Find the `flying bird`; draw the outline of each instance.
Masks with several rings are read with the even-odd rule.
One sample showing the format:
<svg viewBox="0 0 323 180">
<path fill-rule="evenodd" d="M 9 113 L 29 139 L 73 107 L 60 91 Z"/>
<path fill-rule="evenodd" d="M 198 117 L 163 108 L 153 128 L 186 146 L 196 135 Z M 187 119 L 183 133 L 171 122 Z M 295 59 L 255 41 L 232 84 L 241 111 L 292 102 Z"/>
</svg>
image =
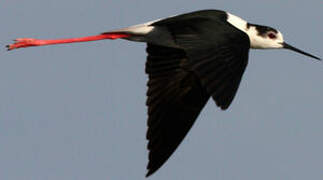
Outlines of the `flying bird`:
<svg viewBox="0 0 323 180">
<path fill-rule="evenodd" d="M 147 94 L 148 118 L 148 130 L 146 136 L 148 140 L 149 160 L 147 177 L 154 173 L 166 162 L 182 141 L 194 123 L 202 109 L 211 97 L 222 110 L 226 110 L 234 98 L 248 62 L 249 49 L 276 49 L 285 48 L 319 60 L 319 58 L 296 48 L 286 43 L 281 32 L 271 27 L 249 23 L 241 18 L 227 12 L 219 10 L 203 10 L 170 17 L 107 32 L 97 35 L 78 38 L 49 40 L 26 38 L 15 39 L 15 43 L 7 46 L 8 50 L 27 47 L 100 40 L 107 39 L 123 39 L 147 43 L 147 50 L 148 55 L 145 70 L 149 77 Z"/>
</svg>

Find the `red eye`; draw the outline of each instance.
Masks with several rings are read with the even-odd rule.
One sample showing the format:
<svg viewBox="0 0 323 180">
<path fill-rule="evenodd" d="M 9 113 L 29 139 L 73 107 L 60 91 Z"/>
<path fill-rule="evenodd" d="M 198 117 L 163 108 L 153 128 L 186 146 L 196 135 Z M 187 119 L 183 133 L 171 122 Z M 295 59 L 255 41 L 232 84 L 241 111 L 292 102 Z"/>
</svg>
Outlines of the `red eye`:
<svg viewBox="0 0 323 180">
<path fill-rule="evenodd" d="M 269 33 L 268 36 L 270 39 L 276 39 L 276 35 L 273 33 Z"/>
</svg>

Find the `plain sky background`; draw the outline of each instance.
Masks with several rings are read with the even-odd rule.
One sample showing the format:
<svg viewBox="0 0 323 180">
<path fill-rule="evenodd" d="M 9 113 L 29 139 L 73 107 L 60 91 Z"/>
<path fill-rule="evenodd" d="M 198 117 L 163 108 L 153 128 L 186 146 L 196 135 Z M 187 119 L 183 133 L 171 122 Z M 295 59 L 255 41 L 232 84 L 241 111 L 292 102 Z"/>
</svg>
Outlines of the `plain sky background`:
<svg viewBox="0 0 323 180">
<path fill-rule="evenodd" d="M 7 52 L 4 46 L 19 37 L 48 38 L 64 38 L 95 34 L 168 16 L 203 9 L 222 9 L 244 18 L 250 22 L 275 27 L 283 33 L 287 42 L 318 56 L 323 57 L 322 40 L 323 29 L 322 20 L 323 5 L 322 0 L 305 1 L 297 0 L 273 0 L 269 1 L 247 0 L 242 1 L 180 0 L 146 1 L 142 0 L 94 0 L 3 0 L 0 9 L 0 38 L 1 42 L 0 55 L 0 180 L 143 180 L 146 172 L 147 154 L 145 137 L 147 113 L 145 102 L 146 85 L 147 77 L 144 71 L 146 45 L 122 40 L 114 41 L 104 41 L 23 49 Z M 323 63 L 288 50 L 251 50 L 248 65 L 236 97 L 228 111 L 222 111 L 210 101 L 183 142 L 166 164 L 149 179 L 154 180 L 194 180 L 201 179 L 232 180 L 323 180 Z"/>
</svg>

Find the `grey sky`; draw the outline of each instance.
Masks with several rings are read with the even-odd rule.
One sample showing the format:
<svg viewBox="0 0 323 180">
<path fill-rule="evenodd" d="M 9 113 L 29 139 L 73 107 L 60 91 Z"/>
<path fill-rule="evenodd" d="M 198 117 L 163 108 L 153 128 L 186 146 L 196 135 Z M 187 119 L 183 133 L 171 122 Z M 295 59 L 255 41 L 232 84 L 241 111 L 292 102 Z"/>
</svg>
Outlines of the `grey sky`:
<svg viewBox="0 0 323 180">
<path fill-rule="evenodd" d="M 283 33 L 287 42 L 318 56 L 323 57 L 322 40 L 323 29 L 322 22 L 323 5 L 321 0 L 306 1 L 288 0 L 283 2 L 278 0 L 268 1 L 246 0 L 237 4 L 237 1 L 200 1 L 188 0 L 140 1 L 122 0 L 114 1 L 100 0 L 96 1 L 80 0 L 30 0 L 26 1 L 4 0 L 0 8 L 1 29 L 0 70 L 0 179 L 5 180 L 117 180 L 144 179 L 147 155 L 145 135 L 146 131 L 146 113 L 145 98 L 147 77 L 144 73 L 145 53 L 145 44 L 125 41 L 106 41 L 22 49 L 6 53 L 4 46 L 19 37 L 50 38 L 70 37 L 96 34 L 113 29 L 200 9 L 224 9 L 253 23 L 274 26 Z M 166 164 L 149 179 L 153 180 L 178 179 L 192 180 L 201 179 L 236 180 L 286 180 L 323 179 L 323 82 L 323 64 L 302 55 L 285 50 L 251 50 L 249 63 L 236 98 L 228 111 L 220 111 L 211 100 L 203 111 L 187 137 Z"/>
</svg>

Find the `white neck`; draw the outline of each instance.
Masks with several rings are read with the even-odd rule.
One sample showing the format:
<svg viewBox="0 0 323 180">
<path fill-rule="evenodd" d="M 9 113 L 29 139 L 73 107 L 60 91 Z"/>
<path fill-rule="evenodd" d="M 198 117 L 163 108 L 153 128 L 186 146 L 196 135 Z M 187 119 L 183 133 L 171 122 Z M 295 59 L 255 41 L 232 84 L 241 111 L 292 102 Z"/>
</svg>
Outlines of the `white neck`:
<svg viewBox="0 0 323 180">
<path fill-rule="evenodd" d="M 248 30 L 247 25 L 247 21 L 246 21 L 239 17 L 229 13 L 227 13 L 228 18 L 227 21 L 234 26 L 244 32 L 247 33 Z"/>
</svg>

